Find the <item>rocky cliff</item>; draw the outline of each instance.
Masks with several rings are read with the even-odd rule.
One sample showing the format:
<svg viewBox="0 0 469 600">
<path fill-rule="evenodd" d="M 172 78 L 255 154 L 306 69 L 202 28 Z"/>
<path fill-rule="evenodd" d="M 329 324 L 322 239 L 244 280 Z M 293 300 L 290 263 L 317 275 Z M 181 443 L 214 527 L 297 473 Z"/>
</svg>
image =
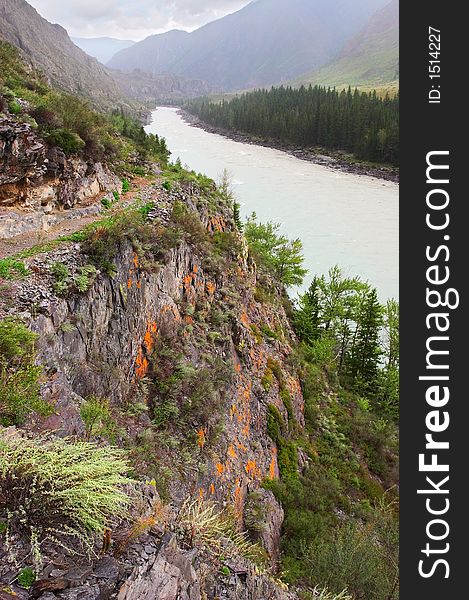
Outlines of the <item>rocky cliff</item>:
<svg viewBox="0 0 469 600">
<path fill-rule="evenodd" d="M 37 360 L 44 370 L 41 397 L 54 408 L 50 416 L 31 418 L 25 427 L 39 436 L 82 437 L 87 432 L 80 408 L 92 397 L 108 398 L 118 431 L 115 442 L 130 449 L 139 477 L 154 478 L 159 494 L 175 511 L 191 498 L 231 507 L 237 527 L 251 529 L 252 538 L 261 543 L 273 571 L 277 562 L 283 511 L 271 492 L 261 488 L 263 480 L 279 478 L 279 450 L 267 431 L 272 406 L 291 427 L 302 428 L 303 402 L 300 384 L 288 362 L 294 337 L 279 296 L 266 302 L 260 299 L 255 265 L 249 257 L 245 242 L 234 226 L 230 206 L 220 200 L 215 189 L 184 183 L 167 190 L 155 183 L 150 199 L 143 207 L 138 203 L 109 229 L 97 227 L 81 242 L 63 242 L 47 252 L 40 252 L 23 261 L 28 276 L 8 283 L 0 318 L 18 314 L 37 335 Z M 47 558 L 33 597 L 138 599 L 215 598 L 286 599 L 292 597 L 242 558 L 226 563 L 222 569 L 200 549 L 185 550 L 170 527 L 151 530 L 127 549 L 123 560 L 113 555 L 84 565 L 77 582 L 71 583 L 70 564 L 55 569 L 53 555 Z M 84 292 L 77 289 L 78 277 L 91 263 L 95 269 Z M 57 263 L 67 270 L 67 286 L 57 288 Z M 0 571 L 3 581 L 7 581 L 15 567 L 9 563 Z M 29 170 L 27 159 L 20 169 Z"/>
</svg>

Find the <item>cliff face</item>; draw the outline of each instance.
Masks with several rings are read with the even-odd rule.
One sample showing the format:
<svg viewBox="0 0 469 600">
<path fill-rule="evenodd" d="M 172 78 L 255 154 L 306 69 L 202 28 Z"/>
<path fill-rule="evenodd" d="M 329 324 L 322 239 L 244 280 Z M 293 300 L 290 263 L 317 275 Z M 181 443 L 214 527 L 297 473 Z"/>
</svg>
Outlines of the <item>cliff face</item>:
<svg viewBox="0 0 469 600">
<path fill-rule="evenodd" d="M 86 428 L 79 411 L 88 397 L 108 398 L 118 425 L 118 440 L 133 451 L 137 471 L 155 479 L 158 491 L 176 507 L 193 497 L 231 507 L 240 528 L 249 527 L 247 513 L 261 510 L 253 536 L 262 543 L 273 565 L 277 562 L 283 511 L 271 492 L 261 489 L 262 480 L 279 478 L 278 449 L 268 434 L 269 411 L 274 405 L 286 422 L 301 429 L 304 419 L 300 382 L 288 365 L 293 335 L 279 297 L 266 302 L 259 301 L 255 264 L 248 258 L 245 242 L 237 232 L 228 206 L 204 198 L 196 186 L 182 185 L 167 193 L 157 184 L 148 205 L 145 240 L 122 229 L 113 249 L 110 273 L 99 272 L 85 293 L 72 287 L 59 297 L 54 286 L 54 264 L 64 265 L 72 278 L 97 257 L 92 242 L 60 244 L 56 249 L 33 256 L 25 261 L 30 275 L 11 284 L 8 303 L 2 304 L 0 316 L 20 315 L 38 335 L 38 362 L 44 367 L 43 398 L 55 406 L 52 416 L 31 419 L 27 427 L 37 434 L 51 432 L 57 436 L 83 436 Z M 234 565 L 225 581 L 202 577 L 203 560 L 178 548 L 175 540 L 166 537 L 161 543 L 153 538 L 147 544 L 152 549 L 151 559 L 142 561 L 119 592 L 119 598 L 238 598 L 290 598 L 289 594 L 257 574 L 247 562 Z M 179 215 L 179 237 L 161 254 L 162 236 L 149 255 L 149 235 L 163 236 L 174 227 L 175 210 Z M 122 572 L 113 584 L 122 586 Z M 102 234 L 98 227 L 93 239 Z"/>
</svg>

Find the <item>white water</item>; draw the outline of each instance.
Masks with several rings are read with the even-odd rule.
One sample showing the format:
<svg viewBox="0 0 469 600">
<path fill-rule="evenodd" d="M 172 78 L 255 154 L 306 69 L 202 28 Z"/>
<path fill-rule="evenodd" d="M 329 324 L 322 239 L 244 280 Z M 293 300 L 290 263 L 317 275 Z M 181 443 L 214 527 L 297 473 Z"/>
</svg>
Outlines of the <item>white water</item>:
<svg viewBox="0 0 469 600">
<path fill-rule="evenodd" d="M 398 298 L 398 202 L 399 188 L 397 184 L 369 177 L 345 173 L 298 159 L 278 150 L 233 141 L 188 125 L 173 108 L 160 107 L 152 115 L 152 123 L 145 129 L 166 138 L 173 160 L 180 158 L 183 164 L 198 172 L 204 173 L 217 180 L 226 167 L 233 178 L 234 188 L 241 205 L 242 214 L 246 216 L 255 211 L 261 221 L 273 220 L 282 224 L 282 232 L 293 238 L 299 237 L 304 244 L 305 266 L 310 271 L 305 281 L 307 287 L 313 275 L 326 273 L 335 264 L 339 264 L 347 275 L 359 276 L 376 287 L 382 302 L 391 297 Z"/>
</svg>

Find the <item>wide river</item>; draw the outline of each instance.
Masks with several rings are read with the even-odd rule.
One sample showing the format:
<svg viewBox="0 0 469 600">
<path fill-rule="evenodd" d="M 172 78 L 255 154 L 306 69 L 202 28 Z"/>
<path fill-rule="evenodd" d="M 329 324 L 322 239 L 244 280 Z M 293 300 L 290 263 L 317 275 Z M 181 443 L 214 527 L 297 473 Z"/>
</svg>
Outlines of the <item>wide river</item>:
<svg viewBox="0 0 469 600">
<path fill-rule="evenodd" d="M 256 212 L 260 221 L 272 220 L 281 224 L 283 233 L 292 238 L 301 238 L 304 247 L 305 265 L 309 273 L 304 283 L 307 287 L 313 275 L 326 273 L 332 265 L 340 265 L 346 275 L 359 276 L 376 287 L 382 302 L 391 297 L 398 298 L 398 267 L 399 259 L 398 230 L 399 188 L 397 184 L 369 177 L 345 173 L 298 159 L 278 150 L 233 141 L 189 125 L 178 115 L 176 109 L 161 107 L 152 112 L 152 121 L 145 131 L 155 133 L 166 138 L 173 160 L 180 158 L 184 165 L 217 180 L 225 168 L 230 172 L 243 216 Z"/>
</svg>

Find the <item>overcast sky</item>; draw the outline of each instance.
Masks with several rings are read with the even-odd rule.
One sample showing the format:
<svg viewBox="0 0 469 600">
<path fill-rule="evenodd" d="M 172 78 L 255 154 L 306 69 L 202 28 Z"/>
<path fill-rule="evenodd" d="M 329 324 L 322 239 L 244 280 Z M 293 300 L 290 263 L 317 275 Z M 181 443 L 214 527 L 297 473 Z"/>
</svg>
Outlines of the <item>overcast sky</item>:
<svg viewBox="0 0 469 600">
<path fill-rule="evenodd" d="M 250 0 L 27 0 L 45 18 L 51 22 L 60 24 L 65 27 L 71 36 L 82 37 L 97 37 L 106 36 L 124 39 L 140 40 L 152 34 L 175 28 L 192 30 L 208 22 L 235 11 L 248 4 Z"/>
</svg>

